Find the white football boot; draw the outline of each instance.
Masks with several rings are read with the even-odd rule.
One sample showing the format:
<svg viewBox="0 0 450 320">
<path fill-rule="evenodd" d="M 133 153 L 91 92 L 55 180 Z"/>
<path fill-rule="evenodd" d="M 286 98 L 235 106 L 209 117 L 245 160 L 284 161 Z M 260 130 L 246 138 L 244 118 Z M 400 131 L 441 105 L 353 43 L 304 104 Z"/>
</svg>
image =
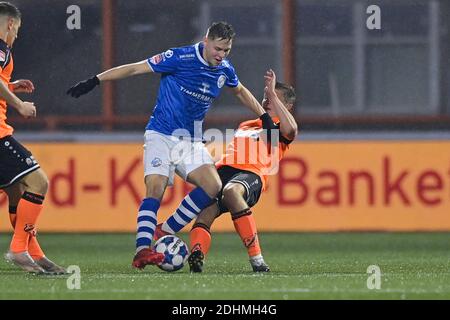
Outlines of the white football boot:
<svg viewBox="0 0 450 320">
<path fill-rule="evenodd" d="M 19 267 L 25 271 L 35 274 L 48 274 L 42 267 L 38 265 L 26 251 L 21 253 L 14 253 L 10 251 L 8 251 L 4 256 L 7 261 L 14 264 Z"/>
</svg>

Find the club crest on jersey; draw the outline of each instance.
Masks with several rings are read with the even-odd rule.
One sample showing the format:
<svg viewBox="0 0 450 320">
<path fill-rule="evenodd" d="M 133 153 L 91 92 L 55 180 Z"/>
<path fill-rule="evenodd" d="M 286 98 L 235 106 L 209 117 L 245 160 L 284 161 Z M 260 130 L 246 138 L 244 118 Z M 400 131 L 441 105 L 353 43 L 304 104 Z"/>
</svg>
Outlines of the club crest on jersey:
<svg viewBox="0 0 450 320">
<path fill-rule="evenodd" d="M 164 56 L 168 59 L 172 57 L 173 55 L 173 51 L 171 50 L 167 50 L 164 54 Z"/>
<path fill-rule="evenodd" d="M 217 84 L 218 88 L 222 88 L 224 86 L 226 78 L 225 75 L 221 75 L 218 79 Z"/>
<path fill-rule="evenodd" d="M 164 59 L 162 54 L 158 54 L 154 56 L 150 59 L 153 64 L 159 64 Z"/>
<path fill-rule="evenodd" d="M 6 53 L 2 50 L 0 50 L 0 62 L 4 62 L 6 57 Z"/>
</svg>

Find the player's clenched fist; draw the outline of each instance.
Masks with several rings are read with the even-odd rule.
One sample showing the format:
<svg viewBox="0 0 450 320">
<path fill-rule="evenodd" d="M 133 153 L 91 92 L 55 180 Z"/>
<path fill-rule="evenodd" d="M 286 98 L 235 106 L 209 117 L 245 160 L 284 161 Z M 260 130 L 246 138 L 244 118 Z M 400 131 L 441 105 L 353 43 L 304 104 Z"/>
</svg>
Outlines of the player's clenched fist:
<svg viewBox="0 0 450 320">
<path fill-rule="evenodd" d="M 17 110 L 22 116 L 28 118 L 32 117 L 36 117 L 36 108 L 33 102 L 23 102 L 18 106 Z"/>
<path fill-rule="evenodd" d="M 80 82 L 70 88 L 67 92 L 67 94 L 72 96 L 73 97 L 77 98 L 89 92 L 95 88 L 96 86 L 100 84 L 100 82 L 97 76 L 95 76 L 91 78 Z"/>
</svg>

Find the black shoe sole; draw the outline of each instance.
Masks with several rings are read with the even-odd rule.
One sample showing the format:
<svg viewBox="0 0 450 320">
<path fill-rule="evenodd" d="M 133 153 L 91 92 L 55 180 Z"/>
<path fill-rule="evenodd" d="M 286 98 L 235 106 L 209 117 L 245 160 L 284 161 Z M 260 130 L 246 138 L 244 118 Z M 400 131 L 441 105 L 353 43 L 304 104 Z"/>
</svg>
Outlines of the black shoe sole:
<svg viewBox="0 0 450 320">
<path fill-rule="evenodd" d="M 192 252 L 188 259 L 188 263 L 190 267 L 190 272 L 195 273 L 201 273 L 203 268 L 203 266 L 204 254 L 200 251 L 199 250 L 197 251 Z"/>
<path fill-rule="evenodd" d="M 256 267 L 253 267 L 253 272 L 270 272 L 270 268 L 267 266 L 260 266 Z"/>
</svg>

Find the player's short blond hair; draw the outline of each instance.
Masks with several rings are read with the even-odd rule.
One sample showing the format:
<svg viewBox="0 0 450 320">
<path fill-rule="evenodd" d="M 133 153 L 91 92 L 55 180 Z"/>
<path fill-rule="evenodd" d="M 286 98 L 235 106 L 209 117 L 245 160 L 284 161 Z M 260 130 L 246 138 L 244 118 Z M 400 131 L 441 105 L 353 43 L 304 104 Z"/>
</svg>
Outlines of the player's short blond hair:
<svg viewBox="0 0 450 320">
<path fill-rule="evenodd" d="M 17 7 L 10 3 L 9 2 L 1 1 L 0 4 L 0 16 L 6 16 L 17 19 L 21 19 L 21 13 L 19 9 Z"/>
</svg>

